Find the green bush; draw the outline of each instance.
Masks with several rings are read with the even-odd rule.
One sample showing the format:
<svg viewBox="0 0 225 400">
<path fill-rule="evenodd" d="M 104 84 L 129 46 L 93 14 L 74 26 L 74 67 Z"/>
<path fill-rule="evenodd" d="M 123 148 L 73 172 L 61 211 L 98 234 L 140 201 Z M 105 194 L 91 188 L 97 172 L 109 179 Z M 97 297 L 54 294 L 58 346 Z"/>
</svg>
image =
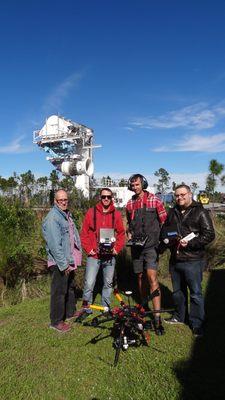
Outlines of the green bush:
<svg viewBox="0 0 225 400">
<path fill-rule="evenodd" d="M 8 286 L 12 287 L 16 284 L 18 280 L 23 279 L 27 280 L 31 274 L 33 269 L 34 264 L 33 261 L 33 257 L 29 248 L 26 244 L 20 243 L 16 248 L 12 248 L 12 254 L 7 257 L 7 261 L 6 268 L 2 270 L 6 279 Z"/>
<path fill-rule="evenodd" d="M 6 286 L 13 286 L 21 279 L 27 279 L 31 273 L 33 268 L 33 258 L 35 255 L 37 244 L 40 239 L 38 228 L 38 221 L 35 213 L 31 210 L 26 208 L 22 208 L 18 202 L 8 203 L 5 199 L 1 199 L 0 208 L 0 275 Z"/>
</svg>

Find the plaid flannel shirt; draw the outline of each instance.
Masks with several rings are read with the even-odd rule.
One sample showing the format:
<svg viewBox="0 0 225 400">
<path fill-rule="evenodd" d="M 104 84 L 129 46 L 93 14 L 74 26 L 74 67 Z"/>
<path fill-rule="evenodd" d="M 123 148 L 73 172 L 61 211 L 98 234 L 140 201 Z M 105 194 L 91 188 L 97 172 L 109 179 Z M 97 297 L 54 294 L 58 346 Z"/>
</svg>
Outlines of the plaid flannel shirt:
<svg viewBox="0 0 225 400">
<path fill-rule="evenodd" d="M 146 208 L 155 208 L 157 212 L 158 217 L 160 224 L 164 223 L 167 217 L 167 213 L 163 204 L 159 198 L 153 194 L 146 191 L 144 191 L 144 196 L 141 198 L 135 198 L 135 195 L 129 200 L 126 206 L 126 208 L 128 219 L 128 223 L 134 218 L 134 214 L 136 209 L 143 208 L 144 203 L 146 206 Z"/>
</svg>

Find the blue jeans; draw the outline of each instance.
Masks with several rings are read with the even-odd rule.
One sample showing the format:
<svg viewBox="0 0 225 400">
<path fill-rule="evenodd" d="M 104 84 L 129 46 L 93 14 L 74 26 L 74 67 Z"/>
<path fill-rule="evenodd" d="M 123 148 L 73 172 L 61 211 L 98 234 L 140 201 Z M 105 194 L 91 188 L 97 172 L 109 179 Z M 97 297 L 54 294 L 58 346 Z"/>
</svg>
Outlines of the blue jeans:
<svg viewBox="0 0 225 400">
<path fill-rule="evenodd" d="M 96 259 L 92 257 L 88 257 L 86 267 L 84 287 L 83 294 L 83 301 L 87 301 L 89 305 L 92 304 L 93 298 L 93 292 L 96 281 L 97 275 L 100 268 L 102 268 L 103 278 L 102 301 L 102 306 L 108 306 L 110 303 L 110 298 L 112 290 L 114 272 L 115 268 L 115 259 L 114 257 L 108 260 Z"/>
<path fill-rule="evenodd" d="M 204 266 L 204 261 L 200 260 L 195 261 L 185 262 L 179 262 L 171 266 L 171 274 L 173 289 L 173 299 L 176 310 L 174 316 L 176 318 L 182 322 L 187 322 L 188 310 L 188 288 L 190 292 L 190 302 L 189 323 L 191 328 L 197 328 L 201 327 L 205 317 L 204 306 L 204 298 L 203 298 L 201 285 L 202 281 L 202 274 Z"/>
</svg>

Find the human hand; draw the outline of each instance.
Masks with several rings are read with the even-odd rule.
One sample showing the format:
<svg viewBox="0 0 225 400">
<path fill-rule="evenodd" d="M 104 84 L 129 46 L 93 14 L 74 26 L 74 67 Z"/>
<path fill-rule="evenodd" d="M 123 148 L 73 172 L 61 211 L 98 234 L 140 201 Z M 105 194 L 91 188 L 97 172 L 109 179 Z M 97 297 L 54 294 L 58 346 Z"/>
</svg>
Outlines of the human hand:
<svg viewBox="0 0 225 400">
<path fill-rule="evenodd" d="M 180 242 L 179 241 L 181 247 L 186 247 L 188 243 L 189 242 L 184 239 L 181 239 Z"/>
<path fill-rule="evenodd" d="M 68 266 L 64 271 L 65 275 L 68 276 L 73 269 L 71 266 Z"/>
<path fill-rule="evenodd" d="M 112 250 L 112 254 L 116 256 L 118 254 L 116 250 L 115 249 L 114 247 Z"/>
<path fill-rule="evenodd" d="M 132 239 L 132 234 L 129 232 L 127 232 L 127 239 L 130 240 Z"/>
<path fill-rule="evenodd" d="M 92 256 L 96 255 L 96 252 L 93 248 L 89 253 L 90 256 Z"/>
</svg>

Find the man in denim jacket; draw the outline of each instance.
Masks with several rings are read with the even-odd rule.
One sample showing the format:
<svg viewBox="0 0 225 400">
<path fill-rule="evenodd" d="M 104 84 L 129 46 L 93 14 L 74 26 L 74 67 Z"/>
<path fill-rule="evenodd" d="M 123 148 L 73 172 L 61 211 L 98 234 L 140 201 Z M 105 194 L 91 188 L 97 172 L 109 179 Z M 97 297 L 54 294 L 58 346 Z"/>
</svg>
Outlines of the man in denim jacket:
<svg viewBox="0 0 225 400">
<path fill-rule="evenodd" d="M 68 208 L 68 198 L 67 193 L 63 190 L 58 190 L 55 195 L 54 202 L 54 206 L 44 219 L 42 226 L 43 235 L 45 239 L 48 258 L 48 266 L 50 269 L 52 277 L 51 286 L 50 315 L 51 322 L 50 327 L 60 332 L 66 332 L 70 330 L 70 325 L 64 321 L 74 316 L 75 308 L 74 272 L 79 264 L 81 266 L 81 247 L 79 235 Z"/>
</svg>

